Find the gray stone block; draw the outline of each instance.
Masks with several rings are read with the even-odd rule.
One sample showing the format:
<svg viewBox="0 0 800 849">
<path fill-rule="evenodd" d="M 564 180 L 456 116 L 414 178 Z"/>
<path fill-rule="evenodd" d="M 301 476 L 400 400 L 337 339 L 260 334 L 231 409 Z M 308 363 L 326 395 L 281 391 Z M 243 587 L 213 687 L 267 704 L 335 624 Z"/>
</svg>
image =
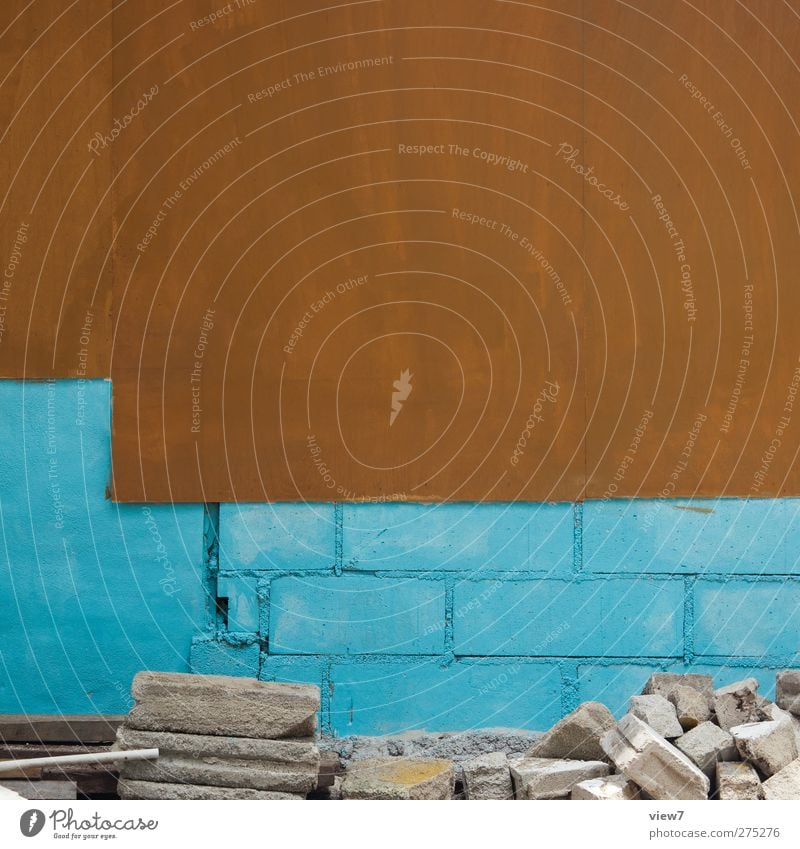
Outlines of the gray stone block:
<svg viewBox="0 0 800 849">
<path fill-rule="evenodd" d="M 710 699 L 713 694 L 713 678 L 709 675 L 694 673 L 683 674 L 660 672 L 650 676 L 642 692 L 644 695 L 657 694 L 667 698 L 674 687 L 679 685 L 691 687 Z"/>
<path fill-rule="evenodd" d="M 754 679 L 746 679 L 716 690 L 711 704 L 718 724 L 725 730 L 729 731 L 735 726 L 759 721 L 765 718 L 762 706 L 762 701 L 757 692 L 758 682 Z"/>
<path fill-rule="evenodd" d="M 557 799 L 568 798 L 576 784 L 589 779 L 607 776 L 609 772 L 609 766 L 606 762 L 578 760 L 541 758 L 528 755 L 510 765 L 516 799 Z"/>
<path fill-rule="evenodd" d="M 141 730 L 168 731 L 192 734 L 274 739 L 311 736 L 315 732 L 320 700 L 319 688 L 312 685 L 288 684 L 258 681 L 253 679 L 224 676 L 169 673 L 141 672 L 133 679 L 132 694 L 137 703 L 128 715 L 127 726 Z"/>
<path fill-rule="evenodd" d="M 539 739 L 527 753 L 529 757 L 539 758 L 585 760 L 590 761 L 603 759 L 604 755 L 600 742 L 601 737 L 616 724 L 613 716 L 605 706 L 596 702 L 585 702 L 557 723 Z"/>
<path fill-rule="evenodd" d="M 766 776 L 772 776 L 798 757 L 793 728 L 789 723 L 773 720 L 734 726 L 730 732 L 735 741 L 741 757 L 754 765 Z"/>
<path fill-rule="evenodd" d="M 785 670 L 777 673 L 776 678 L 776 701 L 779 707 L 795 715 L 800 716 L 800 670 Z"/>
<path fill-rule="evenodd" d="M 389 759 L 359 761 L 351 764 L 345 774 L 341 789 L 342 799 L 405 800 L 440 800 L 451 799 L 454 779 L 452 762 L 445 760 L 416 760 L 398 757 Z"/>
<path fill-rule="evenodd" d="M 641 798 L 639 788 L 632 782 L 628 780 L 622 775 L 609 775 L 611 776 L 591 779 L 578 783 L 573 789 L 570 797 L 574 800 L 637 800 Z"/>
<path fill-rule="evenodd" d="M 675 705 L 659 694 L 632 696 L 630 702 L 630 712 L 649 725 L 658 734 L 668 739 L 679 737 L 684 733 L 681 725 L 678 720 Z"/>
<path fill-rule="evenodd" d="M 800 759 L 795 759 L 763 783 L 764 798 L 768 800 L 800 800 Z"/>
<path fill-rule="evenodd" d="M 668 699 L 674 705 L 679 723 L 684 730 L 689 730 L 708 720 L 711 715 L 709 697 L 690 686 L 678 684 L 670 692 Z"/>
<path fill-rule="evenodd" d="M 761 710 L 767 720 L 784 721 L 790 723 L 792 726 L 798 751 L 800 754 L 800 716 L 795 715 L 773 703 L 769 703 L 761 706 Z"/>
<path fill-rule="evenodd" d="M 621 719 L 617 726 L 606 734 L 602 741 L 603 749 L 621 772 L 655 799 L 661 800 L 676 799 L 707 799 L 710 783 L 708 777 L 684 754 L 658 734 L 639 718 L 629 713 Z"/>
<path fill-rule="evenodd" d="M 731 734 L 720 728 L 712 722 L 707 721 L 698 725 L 674 741 L 675 746 L 686 755 L 711 779 L 715 775 L 717 761 L 735 761 L 740 759 L 737 747 Z"/>
<path fill-rule="evenodd" d="M 764 798 L 760 779 L 756 771 L 750 764 L 743 762 L 719 762 L 716 766 L 716 773 L 718 792 L 718 799 L 723 800 L 756 800 Z"/>
<path fill-rule="evenodd" d="M 509 764 L 507 757 L 502 751 L 481 756 L 462 765 L 466 798 L 470 800 L 489 800 L 512 799 L 514 795 Z"/>
<path fill-rule="evenodd" d="M 245 788 L 218 787 L 181 784 L 174 784 L 144 781 L 120 778 L 118 785 L 119 798 L 130 800 L 293 800 L 305 799 L 304 795 L 280 792 L 257 790 Z"/>
</svg>

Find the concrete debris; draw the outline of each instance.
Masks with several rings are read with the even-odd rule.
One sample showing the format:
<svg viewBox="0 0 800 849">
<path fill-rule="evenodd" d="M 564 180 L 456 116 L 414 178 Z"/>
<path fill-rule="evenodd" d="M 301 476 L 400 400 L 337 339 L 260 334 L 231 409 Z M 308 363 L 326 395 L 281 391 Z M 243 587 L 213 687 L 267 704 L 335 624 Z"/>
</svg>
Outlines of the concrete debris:
<svg viewBox="0 0 800 849">
<path fill-rule="evenodd" d="M 486 754 L 498 752 L 511 756 L 528 752 L 532 745 L 542 736 L 541 732 L 512 729 L 497 728 L 450 732 L 407 732 L 402 734 L 377 737 L 363 736 L 335 737 L 323 736 L 318 744 L 321 751 L 335 752 L 343 766 L 365 759 L 383 759 L 393 757 L 407 757 L 426 760 L 444 759 L 453 761 L 456 780 L 463 780 L 462 764 Z"/>
<path fill-rule="evenodd" d="M 575 800 L 636 800 L 641 798 L 639 788 L 632 782 L 628 780 L 622 775 L 612 775 L 605 777 L 590 779 L 576 784 L 572 791 L 571 798 Z"/>
<path fill-rule="evenodd" d="M 603 759 L 604 755 L 600 742 L 601 737 L 616 724 L 613 716 L 605 706 L 596 702 L 585 702 L 557 723 L 536 742 L 527 754 L 534 758 L 548 758 L 569 759 L 590 761 Z"/>
<path fill-rule="evenodd" d="M 379 760 L 364 760 L 352 764 L 345 774 L 341 789 L 342 799 L 401 800 L 446 800 L 452 798 L 454 778 L 452 762 L 445 760 L 417 760 L 406 758 L 394 758 Z"/>
<path fill-rule="evenodd" d="M 679 737 L 684 733 L 681 725 L 678 720 L 675 705 L 659 694 L 633 696 L 630 700 L 630 712 L 646 723 L 655 731 L 662 736 L 668 739 Z"/>
<path fill-rule="evenodd" d="M 686 755 L 711 779 L 715 775 L 717 761 L 739 761 L 739 753 L 735 742 L 731 734 L 720 728 L 712 722 L 706 721 L 698 725 L 674 741 L 675 746 Z"/>
<path fill-rule="evenodd" d="M 609 765 L 601 761 L 593 761 L 545 758 L 528 756 L 511 763 L 511 771 L 516 799 L 559 799 L 568 798 L 576 784 L 593 778 L 604 777 L 609 774 Z"/>
<path fill-rule="evenodd" d="M 780 708 L 779 706 L 773 703 L 769 703 L 761 708 L 765 719 L 779 721 L 789 722 L 792 726 L 798 751 L 800 754 L 800 717 Z"/>
<path fill-rule="evenodd" d="M 779 707 L 797 716 L 800 716 L 800 670 L 785 670 L 778 673 L 776 677 L 776 701 Z"/>
<path fill-rule="evenodd" d="M 616 727 L 607 733 L 602 740 L 603 749 L 621 772 L 655 799 L 661 800 L 678 799 L 704 799 L 708 797 L 710 783 L 708 778 L 688 757 L 658 734 L 639 718 L 629 713 L 620 720 Z"/>
<path fill-rule="evenodd" d="M 163 783 L 120 778 L 118 785 L 118 793 L 121 799 L 140 800 L 279 800 L 305 799 L 305 795 L 243 788 L 220 787 L 184 784 Z"/>
<path fill-rule="evenodd" d="M 716 773 L 718 793 L 718 798 L 725 801 L 730 800 L 756 800 L 764 798 L 760 779 L 756 771 L 750 764 L 743 762 L 719 762 L 716 766 Z"/>
<path fill-rule="evenodd" d="M 668 699 L 675 707 L 678 720 L 682 728 L 687 731 L 708 720 L 711 714 L 709 700 L 707 696 L 696 689 L 679 683 L 670 692 Z"/>
<path fill-rule="evenodd" d="M 764 782 L 762 786 L 765 800 L 800 800 L 800 757 L 791 762 Z"/>
<path fill-rule="evenodd" d="M 784 721 L 771 720 L 735 726 L 730 730 L 742 758 L 750 762 L 766 776 L 773 776 L 798 757 L 798 753 L 792 726 Z"/>
<path fill-rule="evenodd" d="M 140 672 L 133 681 L 132 694 L 136 702 L 127 719 L 127 726 L 141 730 L 168 731 L 195 734 L 271 739 L 306 737 L 315 734 L 317 713 L 320 705 L 320 692 L 317 686 L 268 682 L 238 677 L 173 673 Z"/>
<path fill-rule="evenodd" d="M 751 684 L 754 679 L 746 680 L 720 689 L 713 695 L 712 706 L 717 722 L 723 729 L 729 731 L 735 726 L 759 721 L 765 718 L 762 707 L 762 701 Z"/>
<path fill-rule="evenodd" d="M 682 674 L 661 672 L 652 674 L 648 680 L 642 692 L 643 695 L 657 694 L 667 698 L 674 687 L 679 685 L 691 687 L 711 699 L 713 692 L 713 678 L 709 675 L 693 673 Z"/>
<path fill-rule="evenodd" d="M 504 752 L 496 752 L 481 756 L 462 765 L 464 786 L 466 798 L 470 800 L 501 800 L 512 799 L 514 795 L 508 758 Z"/>
</svg>

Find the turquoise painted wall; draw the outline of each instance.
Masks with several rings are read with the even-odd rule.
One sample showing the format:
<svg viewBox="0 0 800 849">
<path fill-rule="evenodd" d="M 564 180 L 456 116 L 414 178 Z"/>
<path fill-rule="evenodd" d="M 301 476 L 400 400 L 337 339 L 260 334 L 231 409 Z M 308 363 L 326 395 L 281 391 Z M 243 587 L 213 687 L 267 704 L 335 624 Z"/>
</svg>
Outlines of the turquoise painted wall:
<svg viewBox="0 0 800 849">
<path fill-rule="evenodd" d="M 130 678 L 139 668 L 189 670 L 318 683 L 323 691 L 322 727 L 343 734 L 506 726 L 544 728 L 584 699 L 599 699 L 620 713 L 654 668 L 712 672 L 720 685 L 754 673 L 769 696 L 776 669 L 800 664 L 800 500 L 612 501 L 583 504 L 333 505 L 116 505 L 104 499 L 110 464 L 110 388 L 105 381 L 13 382 L 0 382 L 0 532 L 0 711 L 51 712 L 126 711 Z"/>
</svg>

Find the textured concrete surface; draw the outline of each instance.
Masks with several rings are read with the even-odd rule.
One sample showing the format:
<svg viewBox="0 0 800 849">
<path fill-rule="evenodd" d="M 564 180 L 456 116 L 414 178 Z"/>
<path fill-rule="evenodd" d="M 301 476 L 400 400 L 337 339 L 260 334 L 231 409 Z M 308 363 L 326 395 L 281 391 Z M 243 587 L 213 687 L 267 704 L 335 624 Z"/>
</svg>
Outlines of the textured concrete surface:
<svg viewBox="0 0 800 849">
<path fill-rule="evenodd" d="M 305 795 L 241 788 L 151 782 L 122 778 L 118 783 L 118 792 L 121 799 L 140 800 L 305 800 Z"/>
<path fill-rule="evenodd" d="M 131 693 L 137 702 L 128 715 L 127 723 L 131 728 L 150 731 L 162 731 L 271 739 L 307 737 L 315 733 L 320 702 L 319 689 L 311 685 L 265 682 L 241 677 L 142 672 L 135 677 Z"/>
<path fill-rule="evenodd" d="M 353 763 L 345 774 L 341 790 L 343 799 L 400 800 L 446 800 L 452 797 L 454 778 L 452 764 L 446 760 L 421 760 L 406 758 L 396 758 L 385 760 L 366 760 Z"/>
</svg>

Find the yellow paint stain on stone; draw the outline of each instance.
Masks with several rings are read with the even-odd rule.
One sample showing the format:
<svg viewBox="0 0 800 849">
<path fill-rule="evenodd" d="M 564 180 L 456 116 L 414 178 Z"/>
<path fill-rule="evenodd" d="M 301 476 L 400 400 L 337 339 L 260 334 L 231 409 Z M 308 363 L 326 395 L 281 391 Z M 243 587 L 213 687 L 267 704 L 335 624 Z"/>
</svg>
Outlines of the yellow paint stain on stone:
<svg viewBox="0 0 800 849">
<path fill-rule="evenodd" d="M 450 768 L 450 762 L 445 760 L 434 760 L 430 761 L 402 761 L 384 764 L 376 772 L 377 779 L 405 786 L 412 786 L 429 780 Z"/>
</svg>

